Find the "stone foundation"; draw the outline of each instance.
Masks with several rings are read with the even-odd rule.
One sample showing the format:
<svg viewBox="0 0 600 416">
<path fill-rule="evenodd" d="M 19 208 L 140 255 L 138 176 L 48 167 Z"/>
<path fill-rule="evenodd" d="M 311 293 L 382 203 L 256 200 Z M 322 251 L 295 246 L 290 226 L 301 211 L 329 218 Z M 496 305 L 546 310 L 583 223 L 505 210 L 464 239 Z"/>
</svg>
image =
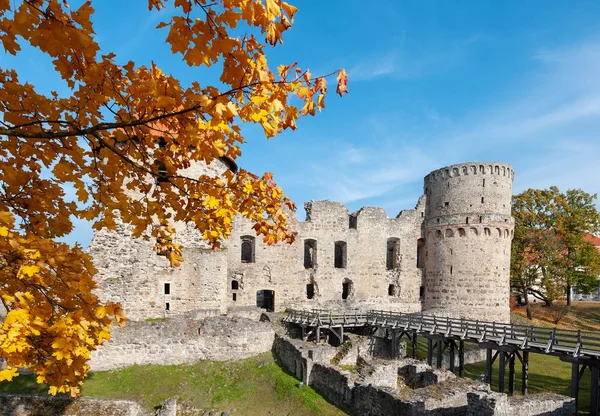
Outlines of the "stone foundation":
<svg viewBox="0 0 600 416">
<path fill-rule="evenodd" d="M 293 340 L 286 336 L 276 334 L 273 350 L 280 362 L 305 383 L 313 387 L 330 402 L 352 414 L 371 416 L 380 416 L 406 414 L 414 416 L 421 415 L 497 415 L 501 416 L 568 415 L 575 414 L 574 399 L 553 394 L 536 394 L 520 397 L 509 397 L 505 394 L 493 392 L 485 384 L 464 378 L 458 378 L 453 374 L 444 370 L 435 370 L 423 362 L 409 359 L 383 361 L 358 354 L 356 364 L 359 370 L 351 373 L 331 364 L 331 357 L 336 353 L 328 346 L 309 345 L 299 340 Z"/>
</svg>

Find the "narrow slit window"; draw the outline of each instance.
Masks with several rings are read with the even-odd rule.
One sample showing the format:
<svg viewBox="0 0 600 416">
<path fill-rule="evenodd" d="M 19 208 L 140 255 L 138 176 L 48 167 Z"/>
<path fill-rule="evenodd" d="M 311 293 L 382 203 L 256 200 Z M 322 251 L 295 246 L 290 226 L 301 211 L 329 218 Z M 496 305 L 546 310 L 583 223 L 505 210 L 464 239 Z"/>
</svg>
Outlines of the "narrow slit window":
<svg viewBox="0 0 600 416">
<path fill-rule="evenodd" d="M 237 294 L 235 293 L 232 294 L 232 299 L 234 302 L 237 301 Z"/>
<path fill-rule="evenodd" d="M 170 283 L 164 283 L 164 294 L 166 295 L 170 295 Z"/>
<path fill-rule="evenodd" d="M 484 201 L 484 197 L 481 197 L 481 202 L 483 205 Z"/>
<path fill-rule="evenodd" d="M 165 304 L 165 311 L 169 311 L 170 309 L 170 304 L 171 303 L 167 302 Z"/>
</svg>

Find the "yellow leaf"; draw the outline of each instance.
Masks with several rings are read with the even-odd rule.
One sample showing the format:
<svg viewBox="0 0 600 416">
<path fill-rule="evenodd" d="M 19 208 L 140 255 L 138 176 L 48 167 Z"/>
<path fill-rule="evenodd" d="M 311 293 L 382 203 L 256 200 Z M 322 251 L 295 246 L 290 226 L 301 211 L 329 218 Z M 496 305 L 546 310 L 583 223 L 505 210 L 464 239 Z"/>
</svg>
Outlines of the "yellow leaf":
<svg viewBox="0 0 600 416">
<path fill-rule="evenodd" d="M 39 267 L 35 265 L 24 265 L 20 267 L 18 274 L 18 279 L 22 279 L 27 276 L 30 277 L 34 276 L 34 275 L 40 271 Z"/>
<path fill-rule="evenodd" d="M 1 226 L 0 227 L 0 236 L 4 237 L 8 236 L 9 230 L 7 227 Z"/>
</svg>

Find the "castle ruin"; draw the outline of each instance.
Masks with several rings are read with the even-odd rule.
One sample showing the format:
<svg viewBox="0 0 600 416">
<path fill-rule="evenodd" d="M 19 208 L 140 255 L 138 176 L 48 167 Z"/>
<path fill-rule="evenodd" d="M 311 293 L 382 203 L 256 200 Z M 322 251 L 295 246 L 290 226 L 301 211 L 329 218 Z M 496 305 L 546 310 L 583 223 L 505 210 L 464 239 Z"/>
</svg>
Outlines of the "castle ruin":
<svg viewBox="0 0 600 416">
<path fill-rule="evenodd" d="M 120 302 L 131 320 L 160 318 L 198 310 L 219 314 L 257 306 L 272 311 L 281 311 L 287 308 L 309 309 L 318 308 L 334 309 L 343 308 L 380 309 L 402 312 L 426 312 L 474 319 L 509 322 L 509 280 L 510 252 L 514 223 L 511 213 L 511 199 L 514 170 L 505 163 L 459 163 L 432 172 L 424 178 L 424 194 L 418 199 L 415 209 L 401 211 L 396 218 L 388 218 L 383 208 L 365 207 L 352 214 L 341 202 L 313 201 L 305 204 L 306 220 L 298 221 L 293 213 L 289 216 L 289 228 L 298 233 L 295 243 L 268 246 L 256 237 L 250 222 L 240 217 L 235 220 L 232 235 L 224 242 L 221 250 L 213 251 L 190 225 L 176 224 L 177 238 L 184 247 L 184 261 L 180 267 L 171 269 L 166 258 L 155 253 L 153 240 L 147 236 L 132 239 L 129 226 L 121 225 L 114 231 L 103 230 L 96 233 L 89 248 L 97 266 L 98 293 L 101 299 Z M 193 167 L 187 174 L 212 172 L 218 174 L 228 167 L 224 162 L 216 161 L 209 167 Z"/>
</svg>

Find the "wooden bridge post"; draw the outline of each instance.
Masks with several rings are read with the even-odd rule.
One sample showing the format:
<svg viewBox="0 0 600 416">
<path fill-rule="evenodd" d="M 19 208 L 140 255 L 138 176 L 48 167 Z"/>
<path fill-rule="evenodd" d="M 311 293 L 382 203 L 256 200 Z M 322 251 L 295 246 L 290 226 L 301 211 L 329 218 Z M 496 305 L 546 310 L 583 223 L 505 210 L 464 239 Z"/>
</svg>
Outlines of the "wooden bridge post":
<svg viewBox="0 0 600 416">
<path fill-rule="evenodd" d="M 528 393 L 528 370 L 529 352 L 527 351 L 523 351 L 522 358 L 522 394 L 525 395 Z"/>
<path fill-rule="evenodd" d="M 320 325 L 317 325 L 316 330 L 316 342 L 317 344 L 320 343 L 320 335 L 321 329 Z"/>
<path fill-rule="evenodd" d="M 449 352 L 449 368 L 450 372 L 454 372 L 455 368 L 455 345 L 456 345 L 454 340 L 449 340 L 450 351 Z"/>
<path fill-rule="evenodd" d="M 509 394 L 511 397 L 514 393 L 515 381 L 515 355 L 516 355 L 515 351 L 512 351 L 509 356 Z"/>
<path fill-rule="evenodd" d="M 487 347 L 486 352 L 486 377 L 485 382 L 489 384 L 491 388 L 492 382 L 492 353 L 492 349 Z"/>
<path fill-rule="evenodd" d="M 438 339 L 437 344 L 437 360 L 436 367 L 439 369 L 443 368 L 442 367 L 443 349 L 443 345 L 444 343 L 442 339 Z"/>
<path fill-rule="evenodd" d="M 428 345 L 427 358 L 427 362 L 429 366 L 432 366 L 433 350 L 433 342 L 432 338 L 428 337 L 427 340 Z"/>
<path fill-rule="evenodd" d="M 396 335 L 396 331 L 392 329 L 391 334 L 391 352 L 392 358 L 396 358 L 397 354 L 397 347 L 396 343 L 397 343 Z"/>
<path fill-rule="evenodd" d="M 499 379 L 498 390 L 500 393 L 504 393 L 505 375 L 505 367 L 506 363 L 505 362 L 506 354 L 504 351 L 500 351 L 499 359 Z"/>
<path fill-rule="evenodd" d="M 571 379 L 570 396 L 575 399 L 575 407 L 577 410 L 578 406 L 579 380 L 579 361 L 573 361 L 572 364 Z"/>
<path fill-rule="evenodd" d="M 464 376 L 464 341 L 460 339 L 459 344 L 459 352 L 458 350 L 459 356 L 459 376 L 462 377 Z"/>
<path fill-rule="evenodd" d="M 417 333 L 416 330 L 413 334 L 412 341 L 412 358 L 415 359 L 417 358 Z"/>
</svg>

